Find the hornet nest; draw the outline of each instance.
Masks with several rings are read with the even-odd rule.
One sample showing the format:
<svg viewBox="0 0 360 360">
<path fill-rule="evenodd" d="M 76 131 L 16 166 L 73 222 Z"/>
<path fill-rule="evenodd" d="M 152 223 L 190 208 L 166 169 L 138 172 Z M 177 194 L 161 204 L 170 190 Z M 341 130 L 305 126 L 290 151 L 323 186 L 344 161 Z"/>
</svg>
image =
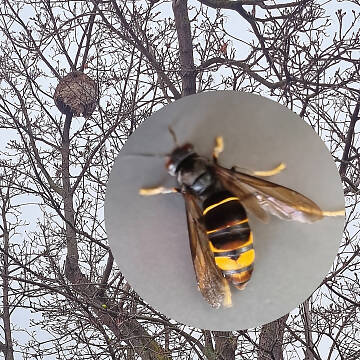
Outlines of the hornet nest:
<svg viewBox="0 0 360 360">
<path fill-rule="evenodd" d="M 61 113 L 68 115 L 72 114 L 75 117 L 81 116 L 88 117 L 92 114 L 96 107 L 98 94 L 96 82 L 90 78 L 90 77 L 79 71 L 74 71 L 62 78 L 56 88 L 54 95 L 54 101 Z"/>
</svg>

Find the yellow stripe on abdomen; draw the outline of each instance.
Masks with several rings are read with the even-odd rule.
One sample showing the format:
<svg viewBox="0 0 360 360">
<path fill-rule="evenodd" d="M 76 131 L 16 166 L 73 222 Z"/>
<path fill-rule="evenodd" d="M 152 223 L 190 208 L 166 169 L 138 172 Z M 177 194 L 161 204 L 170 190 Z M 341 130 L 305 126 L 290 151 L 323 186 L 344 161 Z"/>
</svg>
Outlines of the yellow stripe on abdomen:
<svg viewBox="0 0 360 360">
<path fill-rule="evenodd" d="M 248 267 L 249 266 L 254 262 L 255 258 L 255 253 L 254 249 L 251 249 L 244 253 L 239 256 L 237 260 L 234 260 L 229 257 L 216 257 L 215 260 L 217 266 L 222 270 L 237 270 Z"/>
<path fill-rule="evenodd" d="M 222 270 L 236 270 L 248 267 L 254 262 L 255 258 L 255 252 L 253 248 L 251 248 L 244 252 L 239 254 L 239 256 L 236 260 L 227 255 L 221 256 L 222 251 L 227 254 L 228 250 L 220 249 L 215 248 L 209 240 L 209 245 L 212 252 L 216 254 L 215 261 L 217 266 Z M 241 244 L 241 245 L 231 249 L 235 251 L 239 249 L 248 247 L 252 245 L 253 241 L 253 236 L 251 231 L 250 233 L 249 239 Z"/>
<path fill-rule="evenodd" d="M 220 205 L 231 201 L 239 201 L 239 198 L 237 197 L 229 197 L 227 198 L 222 200 L 214 204 L 210 205 L 206 208 L 203 211 L 203 215 L 206 215 L 206 213 Z"/>
<path fill-rule="evenodd" d="M 219 231 L 233 226 L 243 224 L 247 222 L 248 222 L 248 218 L 238 221 L 235 221 L 225 225 L 225 226 L 214 229 L 206 232 L 208 235 L 214 233 L 218 232 Z"/>
<path fill-rule="evenodd" d="M 214 256 L 214 260 L 217 266 L 222 272 L 226 279 L 239 289 L 243 289 L 250 278 L 253 270 L 253 266 L 255 258 L 255 252 L 253 248 L 253 237 L 251 229 L 250 229 L 246 212 L 239 199 L 230 192 L 223 190 L 210 195 L 203 203 L 203 217 L 209 242 L 209 246 Z"/>
<path fill-rule="evenodd" d="M 213 253 L 217 253 L 217 256 L 219 256 L 219 253 L 223 252 L 227 252 L 230 250 L 235 250 L 249 246 L 253 243 L 253 236 L 251 231 L 250 230 L 250 235 L 248 239 L 245 242 L 240 240 L 241 241 L 236 241 L 235 239 L 234 243 L 238 242 L 237 243 L 239 244 L 240 242 L 240 245 L 226 249 L 219 249 L 214 247 L 211 241 L 209 241 L 209 245 L 210 249 Z"/>
</svg>

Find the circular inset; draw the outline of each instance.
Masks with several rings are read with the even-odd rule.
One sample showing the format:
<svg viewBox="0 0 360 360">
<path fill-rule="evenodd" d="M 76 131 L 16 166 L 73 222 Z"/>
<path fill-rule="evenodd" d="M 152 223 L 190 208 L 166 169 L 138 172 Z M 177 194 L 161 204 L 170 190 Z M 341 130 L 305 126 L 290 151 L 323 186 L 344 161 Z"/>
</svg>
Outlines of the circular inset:
<svg viewBox="0 0 360 360">
<path fill-rule="evenodd" d="M 233 306 L 229 308 L 213 309 L 203 298 L 197 287 L 191 256 L 183 197 L 179 194 L 167 194 L 145 197 L 138 194 L 140 188 L 148 188 L 160 185 L 167 187 L 176 185 L 175 178 L 168 175 L 165 166 L 165 155 L 174 149 L 174 141 L 168 130 L 169 125 L 174 129 L 179 145 L 188 142 L 193 144 L 197 154 L 211 158 L 215 137 L 221 135 L 224 140 L 224 151 L 220 154 L 219 163 L 228 168 L 235 166 L 255 170 L 271 169 L 282 161 L 287 165 L 286 169 L 268 180 L 295 190 L 313 200 L 324 210 L 340 210 L 344 208 L 344 199 L 340 179 L 335 165 L 326 147 L 313 130 L 294 113 L 277 103 L 257 95 L 228 91 L 219 91 L 188 96 L 169 105 L 154 114 L 139 127 L 123 148 L 112 170 L 106 194 L 105 213 L 106 227 L 111 248 L 120 269 L 130 284 L 139 295 L 152 306 L 167 316 L 190 326 L 214 330 L 235 330 L 255 327 L 274 320 L 289 312 L 311 295 L 328 272 L 338 249 L 342 233 L 344 220 L 343 216 L 326 218 L 311 224 L 286 221 L 271 216 L 269 224 L 262 223 L 249 213 L 250 225 L 254 235 L 255 265 L 252 277 L 245 290 L 240 291 L 231 286 Z"/>
</svg>

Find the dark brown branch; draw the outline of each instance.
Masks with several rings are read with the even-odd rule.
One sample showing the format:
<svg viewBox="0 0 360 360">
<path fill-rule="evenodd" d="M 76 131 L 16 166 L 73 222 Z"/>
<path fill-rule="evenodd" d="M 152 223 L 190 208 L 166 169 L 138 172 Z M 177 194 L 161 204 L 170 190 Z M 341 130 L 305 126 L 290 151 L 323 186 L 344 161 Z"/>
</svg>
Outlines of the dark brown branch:
<svg viewBox="0 0 360 360">
<path fill-rule="evenodd" d="M 360 307 L 360 302 L 357 302 L 351 299 L 350 299 L 337 291 L 331 286 L 330 286 L 327 281 L 325 284 L 328 288 L 330 290 L 336 294 L 339 297 L 348 302 L 356 307 Z"/>
<path fill-rule="evenodd" d="M 179 46 L 179 51 L 181 68 L 182 88 L 182 95 L 185 96 L 193 94 L 196 92 L 196 74 L 194 68 L 193 47 L 191 33 L 190 22 L 188 17 L 187 0 L 172 0 L 172 6 L 174 14 L 177 33 Z"/>
<path fill-rule="evenodd" d="M 108 282 L 108 280 L 112 270 L 114 259 L 114 258 L 111 251 L 109 251 L 108 259 L 106 267 L 104 272 L 103 275 L 101 282 L 101 286 L 104 288 L 105 288 Z"/>
<path fill-rule="evenodd" d="M 259 75 L 254 71 L 252 71 L 247 63 L 240 61 L 236 60 L 232 60 L 219 57 L 214 57 L 204 62 L 198 67 L 196 69 L 197 72 L 199 72 L 209 68 L 212 65 L 223 65 L 232 66 L 240 68 L 249 75 L 257 81 L 271 89 L 281 88 L 286 85 L 286 81 L 284 80 L 274 83 L 268 81 Z"/>
<path fill-rule="evenodd" d="M 63 55 L 65 56 L 70 67 L 72 71 L 76 70 L 75 66 L 66 48 L 64 43 L 64 39 L 60 36 L 60 32 L 58 28 L 57 27 L 56 20 L 52 11 L 53 9 L 52 4 L 51 6 L 50 1 L 45 1 L 45 5 L 49 14 L 53 25 L 54 31 L 54 35 L 55 35 L 62 50 Z"/>
<path fill-rule="evenodd" d="M 32 151 L 27 153 L 30 158 L 32 152 L 35 159 L 36 164 L 39 168 L 41 172 L 45 177 L 48 183 L 52 190 L 61 195 L 63 190 L 55 183 L 43 164 L 38 150 L 36 145 L 34 136 L 32 131 L 30 118 L 29 116 L 27 107 L 24 100 L 19 91 L 13 83 L 8 79 L 6 80 L 12 88 L 14 92 L 15 92 L 21 106 L 22 113 L 26 120 L 26 126 L 21 124 L 17 116 L 15 116 L 9 112 L 9 114 L 12 118 L 19 132 L 22 130 L 26 132 L 29 137 Z M 1 94 L 0 96 L 1 100 L 2 98 Z"/>
<path fill-rule="evenodd" d="M 300 336 L 296 334 L 296 332 L 291 329 L 290 326 L 286 325 L 286 323 L 285 322 L 285 327 L 288 332 L 299 342 L 306 347 L 307 344 L 306 343 Z M 314 358 L 318 360 L 322 360 L 318 354 L 312 349 L 308 349 L 312 352 Z"/>
<path fill-rule="evenodd" d="M 241 5 L 242 6 L 248 5 L 253 6 L 258 6 L 263 9 L 278 9 L 292 7 L 299 5 L 302 2 L 292 2 L 280 4 L 267 5 L 266 6 L 265 1 L 253 0 L 239 0 L 235 1 L 227 0 L 197 0 L 206 5 L 214 8 L 218 8 L 236 10 L 237 7 Z"/>
<path fill-rule="evenodd" d="M 12 335 L 11 330 L 10 309 L 9 296 L 10 298 L 9 289 L 10 286 L 8 277 L 9 273 L 9 259 L 8 255 L 9 249 L 9 241 L 10 241 L 8 225 L 7 214 L 8 207 L 10 199 L 9 196 L 10 186 L 9 184 L 4 195 L 1 190 L 2 203 L 1 214 L 3 231 L 4 245 L 4 251 L 3 262 L 1 271 L 2 285 L 2 299 L 3 303 L 2 316 L 5 344 L 0 344 L 3 345 L 0 349 L 4 354 L 6 360 L 14 360 L 13 345 Z"/>
<path fill-rule="evenodd" d="M 353 113 L 350 119 L 349 129 L 348 130 L 345 141 L 345 146 L 343 154 L 339 171 L 341 177 L 345 176 L 346 171 L 348 166 L 348 162 L 350 149 L 352 142 L 353 137 L 356 123 L 359 118 L 360 102 L 360 95 L 358 99 Z"/>
<path fill-rule="evenodd" d="M 313 349 L 314 345 L 312 337 L 311 314 L 310 316 L 309 298 L 302 304 L 303 315 L 303 319 L 305 336 L 307 346 L 306 347 L 304 360 L 314 360 L 314 357 L 312 349 Z"/>
<path fill-rule="evenodd" d="M 116 122 L 111 126 L 101 138 L 101 139 L 96 146 L 91 152 L 86 161 L 80 173 L 77 177 L 72 187 L 71 188 L 71 193 L 74 193 L 82 179 L 83 179 L 84 175 L 89 168 L 91 164 L 91 162 L 98 151 L 108 139 L 114 131 L 118 127 L 120 123 L 123 119 L 122 117 L 118 117 Z"/>
<path fill-rule="evenodd" d="M 226 9 L 230 9 L 235 11 L 245 19 L 250 25 L 252 29 L 260 44 L 262 51 L 266 58 L 270 66 L 273 70 L 278 78 L 280 79 L 280 75 L 275 65 L 273 60 L 270 55 L 268 50 L 265 45 L 265 42 L 263 37 L 260 33 L 256 22 L 253 16 L 248 13 L 243 7 L 243 5 L 248 5 L 238 1 L 233 1 L 219 0 L 221 1 L 213 0 L 198 0 L 201 2 L 211 7 L 216 8 L 224 8 L 220 5 L 224 5 Z"/>
<path fill-rule="evenodd" d="M 60 76 L 53 66 L 50 63 L 46 57 L 47 56 L 44 56 L 43 52 L 38 46 L 33 36 L 32 35 L 30 30 L 26 25 L 19 15 L 19 13 L 11 6 L 11 2 L 10 2 L 6 0 L 4 2 L 8 8 L 10 8 L 13 14 L 26 32 L 32 44 L 36 50 L 37 54 L 48 67 L 52 72 L 54 74 L 60 79 Z M 8 33 L 6 34 L 9 39 L 12 39 L 12 36 Z"/>
<path fill-rule="evenodd" d="M 98 10 L 103 21 L 107 26 L 109 28 L 121 38 L 125 40 L 138 49 L 146 58 L 155 70 L 163 82 L 165 83 L 172 93 L 175 99 L 181 98 L 181 95 L 172 82 L 165 73 L 161 65 L 155 58 L 151 52 L 147 49 L 144 46 L 140 40 L 131 28 L 118 6 L 116 1 L 111 1 L 114 7 L 117 15 L 120 21 L 123 26 L 127 31 L 131 37 L 125 36 L 124 32 L 121 32 L 115 28 L 108 20 L 101 10 Z M 94 4 L 98 9 L 98 1 L 92 0 Z"/>
<path fill-rule="evenodd" d="M 84 32 L 83 36 L 86 36 L 86 42 L 85 49 L 81 65 L 80 67 L 80 71 L 84 71 L 85 65 L 88 60 L 88 55 L 90 47 L 90 42 L 92 33 L 93 25 L 94 27 L 94 22 L 96 15 L 96 9 L 94 6 L 94 9 L 89 19 L 89 21 Z M 78 59 L 80 55 L 82 47 L 80 45 L 79 48 L 74 62 L 76 67 L 77 65 Z M 80 44 L 83 42 L 81 40 Z"/>
</svg>

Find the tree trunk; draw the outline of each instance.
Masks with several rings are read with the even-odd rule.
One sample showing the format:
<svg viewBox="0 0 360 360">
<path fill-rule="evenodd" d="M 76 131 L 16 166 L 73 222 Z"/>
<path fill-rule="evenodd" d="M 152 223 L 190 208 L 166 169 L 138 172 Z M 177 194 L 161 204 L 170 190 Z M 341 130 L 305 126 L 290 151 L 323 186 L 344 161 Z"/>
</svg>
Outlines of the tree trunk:
<svg viewBox="0 0 360 360">
<path fill-rule="evenodd" d="M 262 329 L 260 334 L 258 356 L 258 360 L 283 360 L 283 349 L 282 349 L 285 326 L 289 314 L 284 315 L 284 316 L 277 320 L 262 326 Z"/>
<path fill-rule="evenodd" d="M 187 0 L 173 0 L 172 5 L 175 18 L 175 23 L 178 37 L 179 47 L 179 52 L 181 67 L 182 89 L 182 96 L 186 96 L 188 95 L 195 94 L 196 90 L 196 75 L 194 67 L 193 51 L 193 47 L 191 33 L 190 23 L 188 15 Z"/>
<path fill-rule="evenodd" d="M 9 299 L 9 282 L 8 278 L 9 274 L 9 261 L 8 257 L 9 247 L 9 233 L 7 225 L 6 212 L 6 204 L 10 201 L 6 196 L 5 200 L 3 197 L 2 216 L 2 226 L 0 227 L 3 231 L 2 235 L 4 239 L 3 266 L 1 273 L 2 281 L 3 281 L 2 286 L 3 311 L 1 316 L 3 321 L 3 327 L 4 333 L 5 343 L 0 343 L 0 350 L 4 355 L 6 360 L 14 360 L 13 349 L 13 345 L 11 331 L 10 313 L 9 308 L 10 308 Z"/>
<path fill-rule="evenodd" d="M 215 347 L 216 359 L 219 360 L 235 360 L 235 351 L 237 346 L 235 338 L 232 336 L 231 332 L 227 331 L 215 331 L 213 332 L 215 339 Z"/>
</svg>

